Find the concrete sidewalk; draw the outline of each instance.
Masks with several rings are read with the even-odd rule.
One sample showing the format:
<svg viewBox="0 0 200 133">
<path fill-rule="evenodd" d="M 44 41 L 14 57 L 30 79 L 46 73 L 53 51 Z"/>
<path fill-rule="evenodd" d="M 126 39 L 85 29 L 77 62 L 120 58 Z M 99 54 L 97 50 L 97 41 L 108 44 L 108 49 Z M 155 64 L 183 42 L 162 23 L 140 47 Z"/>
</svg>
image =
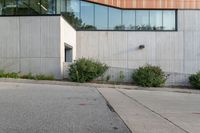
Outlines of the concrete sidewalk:
<svg viewBox="0 0 200 133">
<path fill-rule="evenodd" d="M 107 88 L 99 88 L 100 93 L 103 95 L 108 102 L 114 109 L 124 121 L 131 130 L 135 133 L 198 133 L 200 130 L 200 95 L 198 94 L 181 93 L 173 92 L 154 91 L 134 90 L 115 89 Z"/>
</svg>

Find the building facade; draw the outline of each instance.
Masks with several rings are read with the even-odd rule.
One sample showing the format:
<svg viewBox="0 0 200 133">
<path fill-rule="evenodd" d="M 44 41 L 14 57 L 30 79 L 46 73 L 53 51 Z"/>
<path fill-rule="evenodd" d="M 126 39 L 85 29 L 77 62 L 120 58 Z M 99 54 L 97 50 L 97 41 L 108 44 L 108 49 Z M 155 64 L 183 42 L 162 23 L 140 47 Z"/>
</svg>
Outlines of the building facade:
<svg viewBox="0 0 200 133">
<path fill-rule="evenodd" d="M 62 79 L 66 70 L 66 62 L 70 62 L 82 57 L 91 58 L 101 61 L 109 65 L 111 69 L 106 73 L 111 76 L 112 80 L 118 80 L 120 71 L 123 71 L 125 75 L 125 81 L 130 82 L 132 71 L 137 68 L 146 64 L 150 64 L 160 66 L 168 75 L 167 85 L 184 85 L 188 83 L 188 76 L 200 70 L 200 10 L 200 2 L 197 0 L 0 0 L 0 25 L 1 29 L 0 34 L 0 45 L 1 49 L 0 60 L 0 69 L 7 71 L 12 71 L 24 73 L 38 73 L 51 74 L 55 75 L 57 79 Z"/>
</svg>

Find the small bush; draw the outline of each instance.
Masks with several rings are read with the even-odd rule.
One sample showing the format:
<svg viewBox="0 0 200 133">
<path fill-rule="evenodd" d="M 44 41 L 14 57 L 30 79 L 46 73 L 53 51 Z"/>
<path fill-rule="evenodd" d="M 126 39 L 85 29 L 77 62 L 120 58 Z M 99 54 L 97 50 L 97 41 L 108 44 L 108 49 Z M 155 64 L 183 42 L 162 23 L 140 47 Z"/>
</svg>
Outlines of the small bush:
<svg viewBox="0 0 200 133">
<path fill-rule="evenodd" d="M 200 72 L 196 72 L 198 73 L 194 74 L 189 77 L 189 81 L 192 86 L 193 87 L 197 89 L 200 89 Z"/>
<path fill-rule="evenodd" d="M 148 65 L 147 66 L 141 67 L 134 72 L 132 76 L 134 82 L 138 85 L 145 87 L 158 87 L 164 85 L 165 81 L 166 81 L 166 77 L 164 73 L 161 69 L 160 67 Z"/>
<path fill-rule="evenodd" d="M 25 79 L 40 80 L 54 80 L 55 79 L 53 75 L 44 75 L 42 74 L 34 75 L 31 73 L 25 74 L 27 75 L 22 75 L 19 73 L 11 72 L 13 73 L 7 73 L 1 70 L 0 71 L 0 78 L 16 78 L 14 79 L 19 78 Z"/>
<path fill-rule="evenodd" d="M 123 71 L 120 71 L 119 74 L 119 82 L 124 82 L 125 76 Z"/>
<path fill-rule="evenodd" d="M 53 75 L 48 75 L 40 74 L 34 75 L 31 73 L 26 74 L 28 75 L 22 75 L 21 78 L 26 79 L 39 80 L 54 80 L 55 79 Z"/>
<path fill-rule="evenodd" d="M 33 79 L 34 81 L 35 77 L 31 74 L 33 73 L 27 73 L 29 74 L 21 75 L 20 78 L 25 79 Z"/>
<path fill-rule="evenodd" d="M 15 79 L 20 77 L 19 74 L 20 73 L 11 72 L 13 73 L 7 73 L 1 70 L 0 73 L 0 78 L 15 78 Z"/>
<path fill-rule="evenodd" d="M 35 76 L 35 80 L 54 80 L 55 79 L 53 75 L 47 75 L 39 74 Z"/>
<path fill-rule="evenodd" d="M 109 76 L 108 74 L 106 77 L 106 82 L 108 82 L 111 78 L 110 74 Z"/>
<path fill-rule="evenodd" d="M 107 65 L 101 63 L 97 61 L 95 61 L 91 59 L 88 59 L 82 58 L 78 60 L 74 63 L 70 65 L 69 72 L 69 77 L 72 81 L 77 82 L 81 82 L 81 83 L 93 80 L 96 78 L 100 77 L 101 76 L 105 73 L 108 68 Z"/>
</svg>

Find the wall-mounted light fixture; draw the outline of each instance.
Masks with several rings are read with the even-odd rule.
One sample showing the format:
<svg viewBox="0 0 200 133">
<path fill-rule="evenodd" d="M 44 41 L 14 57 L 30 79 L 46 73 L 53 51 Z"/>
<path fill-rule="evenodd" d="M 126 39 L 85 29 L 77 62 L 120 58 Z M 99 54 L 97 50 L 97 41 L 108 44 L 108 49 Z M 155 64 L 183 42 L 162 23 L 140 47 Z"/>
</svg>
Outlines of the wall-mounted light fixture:
<svg viewBox="0 0 200 133">
<path fill-rule="evenodd" d="M 144 49 L 145 47 L 145 45 L 139 45 L 139 49 Z"/>
</svg>

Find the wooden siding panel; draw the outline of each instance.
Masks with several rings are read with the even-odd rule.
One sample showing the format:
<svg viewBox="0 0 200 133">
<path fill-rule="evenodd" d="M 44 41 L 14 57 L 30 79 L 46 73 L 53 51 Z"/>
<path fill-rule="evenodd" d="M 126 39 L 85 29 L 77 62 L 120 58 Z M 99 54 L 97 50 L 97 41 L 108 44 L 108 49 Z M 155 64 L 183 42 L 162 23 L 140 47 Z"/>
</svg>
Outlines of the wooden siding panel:
<svg viewBox="0 0 200 133">
<path fill-rule="evenodd" d="M 200 9 L 200 0 L 88 0 L 86 1 L 94 2 L 111 6 L 122 8 L 127 8 L 140 9 L 144 8 L 153 9 L 186 9 Z"/>
</svg>

